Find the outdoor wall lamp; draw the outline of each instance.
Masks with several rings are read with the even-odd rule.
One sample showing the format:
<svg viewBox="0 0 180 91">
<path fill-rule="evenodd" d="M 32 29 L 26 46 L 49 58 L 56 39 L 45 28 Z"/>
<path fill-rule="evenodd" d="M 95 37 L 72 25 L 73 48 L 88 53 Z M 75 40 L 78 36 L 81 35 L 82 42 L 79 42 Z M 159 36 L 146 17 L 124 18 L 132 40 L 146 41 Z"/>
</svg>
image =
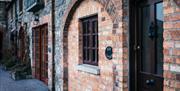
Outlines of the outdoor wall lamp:
<svg viewBox="0 0 180 91">
<path fill-rule="evenodd" d="M 113 49 L 111 46 L 107 46 L 109 47 L 106 47 L 105 51 L 105 55 L 108 60 L 111 60 L 112 59 Z"/>
<path fill-rule="evenodd" d="M 33 21 L 34 25 L 37 25 L 39 22 L 39 16 L 40 15 L 36 14 L 34 16 L 34 23 Z"/>
<path fill-rule="evenodd" d="M 23 25 L 25 30 L 27 29 L 27 24 L 26 21 Z"/>
</svg>

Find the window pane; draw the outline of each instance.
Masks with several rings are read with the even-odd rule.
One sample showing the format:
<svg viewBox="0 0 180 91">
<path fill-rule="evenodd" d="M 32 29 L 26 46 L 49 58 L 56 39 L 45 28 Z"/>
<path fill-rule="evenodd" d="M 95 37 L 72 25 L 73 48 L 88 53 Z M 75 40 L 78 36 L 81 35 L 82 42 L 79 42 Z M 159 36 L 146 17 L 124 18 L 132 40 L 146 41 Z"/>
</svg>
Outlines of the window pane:
<svg viewBox="0 0 180 91">
<path fill-rule="evenodd" d="M 144 72 L 151 72 L 151 61 L 154 61 L 150 58 L 152 58 L 151 55 L 152 57 L 151 53 L 152 55 L 151 51 L 152 51 L 151 45 L 152 46 L 151 40 L 148 35 L 148 33 L 150 22 L 150 8 L 151 7 L 148 6 L 144 7 L 140 10 L 142 10 L 142 21 L 141 25 L 142 29 L 141 28 L 142 36 L 141 34 L 142 38 L 141 37 L 142 41 L 142 44 L 141 42 L 142 48 L 142 57 L 141 62 L 142 64 L 141 67 L 142 65 L 141 70 Z"/>
<path fill-rule="evenodd" d="M 93 33 L 97 33 L 97 24 L 98 26 L 97 22 L 98 21 L 93 21 Z"/>
<path fill-rule="evenodd" d="M 86 44 L 88 48 L 89 46 L 89 41 L 90 43 L 89 39 L 90 40 L 89 36 L 85 37 L 88 39 L 83 41 L 86 41 L 88 43 Z"/>
<path fill-rule="evenodd" d="M 85 25 L 86 29 L 86 34 L 89 34 L 90 32 L 90 28 L 89 30 L 90 27 L 89 26 L 90 24 L 88 20 L 86 23 L 86 27 Z"/>
<path fill-rule="evenodd" d="M 92 38 L 93 42 L 93 46 L 91 47 L 96 47 L 96 43 L 97 39 L 96 41 L 96 35 L 93 35 L 93 40 Z"/>
<path fill-rule="evenodd" d="M 89 52 L 90 52 L 88 48 L 87 51 L 87 59 L 86 57 L 87 61 L 89 61 Z"/>
<path fill-rule="evenodd" d="M 88 33 L 86 31 L 86 22 L 83 22 L 82 24 L 83 30 L 83 34 L 84 34 Z"/>
<path fill-rule="evenodd" d="M 96 61 L 96 52 L 97 51 L 93 50 L 92 55 L 92 60 L 93 62 Z"/>
<path fill-rule="evenodd" d="M 87 41 L 85 40 L 87 40 L 86 36 L 83 36 L 83 41 L 84 39 L 83 44 L 84 45 L 82 46 L 87 47 L 86 43 Z"/>
<path fill-rule="evenodd" d="M 86 49 L 84 47 L 83 52 L 83 60 L 86 60 Z"/>
<path fill-rule="evenodd" d="M 162 75 L 163 71 L 162 68 L 163 70 L 163 17 L 164 19 L 163 12 L 163 3 L 162 2 L 157 4 L 156 5 L 156 16 L 157 30 L 156 46 L 157 51 L 156 55 L 157 53 L 156 57 L 157 55 L 157 62 L 156 67 L 157 65 L 156 70 L 157 74 Z"/>
</svg>

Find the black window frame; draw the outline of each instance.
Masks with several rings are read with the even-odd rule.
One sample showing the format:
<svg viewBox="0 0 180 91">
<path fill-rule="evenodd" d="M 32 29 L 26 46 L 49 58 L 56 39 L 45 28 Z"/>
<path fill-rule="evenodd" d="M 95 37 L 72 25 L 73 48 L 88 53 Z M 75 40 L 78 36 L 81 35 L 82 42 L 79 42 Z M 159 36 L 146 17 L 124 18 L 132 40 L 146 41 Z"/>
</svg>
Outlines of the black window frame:
<svg viewBox="0 0 180 91">
<path fill-rule="evenodd" d="M 98 50 L 98 15 L 92 15 L 94 16 L 90 16 L 80 19 L 81 21 L 82 37 L 82 54 L 83 64 L 88 64 L 98 66 L 98 58 L 99 60 L 98 52 L 99 48 Z"/>
</svg>

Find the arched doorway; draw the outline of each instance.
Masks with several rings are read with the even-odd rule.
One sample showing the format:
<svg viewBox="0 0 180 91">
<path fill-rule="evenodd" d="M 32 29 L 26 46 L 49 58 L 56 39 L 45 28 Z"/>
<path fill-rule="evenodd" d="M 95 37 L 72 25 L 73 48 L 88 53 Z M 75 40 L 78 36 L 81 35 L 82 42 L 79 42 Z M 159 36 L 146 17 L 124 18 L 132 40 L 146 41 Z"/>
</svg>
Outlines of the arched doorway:
<svg viewBox="0 0 180 91">
<path fill-rule="evenodd" d="M 105 1 L 95 0 L 73 0 L 67 10 L 65 14 L 64 22 L 63 39 L 63 56 L 64 88 L 68 88 L 69 91 L 75 90 L 80 91 L 92 90 L 93 91 L 106 91 L 104 90 L 110 91 L 117 90 L 128 89 L 127 85 L 128 83 L 128 66 L 127 59 L 122 55 L 128 55 L 126 50 L 127 50 L 127 42 L 126 38 L 127 38 L 123 32 L 127 31 L 127 28 L 123 29 L 123 27 L 128 27 L 124 23 L 125 23 L 123 18 L 126 14 L 122 14 L 123 10 L 122 6 L 122 2 L 118 2 L 114 0 Z M 105 50 L 108 46 L 112 47 L 113 51 L 113 55 L 112 59 L 107 59 L 105 55 Z M 84 59 L 88 59 L 88 63 L 86 60 Z M 126 87 L 120 87 L 124 85 Z M 88 31 L 90 32 L 83 32 Z"/>
</svg>

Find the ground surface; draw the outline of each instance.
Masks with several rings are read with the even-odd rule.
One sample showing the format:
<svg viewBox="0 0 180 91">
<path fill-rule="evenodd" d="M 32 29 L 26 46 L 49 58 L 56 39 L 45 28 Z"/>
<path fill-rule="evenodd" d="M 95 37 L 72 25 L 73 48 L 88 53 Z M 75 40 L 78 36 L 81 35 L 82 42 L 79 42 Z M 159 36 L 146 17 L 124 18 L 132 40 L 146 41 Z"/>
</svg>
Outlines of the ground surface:
<svg viewBox="0 0 180 91">
<path fill-rule="evenodd" d="M 12 79 L 11 78 L 9 73 L 1 69 L 1 66 L 0 68 L 0 91 L 48 91 L 48 87 L 42 82 L 38 80 L 34 79 L 23 80 L 15 81 Z"/>
</svg>

